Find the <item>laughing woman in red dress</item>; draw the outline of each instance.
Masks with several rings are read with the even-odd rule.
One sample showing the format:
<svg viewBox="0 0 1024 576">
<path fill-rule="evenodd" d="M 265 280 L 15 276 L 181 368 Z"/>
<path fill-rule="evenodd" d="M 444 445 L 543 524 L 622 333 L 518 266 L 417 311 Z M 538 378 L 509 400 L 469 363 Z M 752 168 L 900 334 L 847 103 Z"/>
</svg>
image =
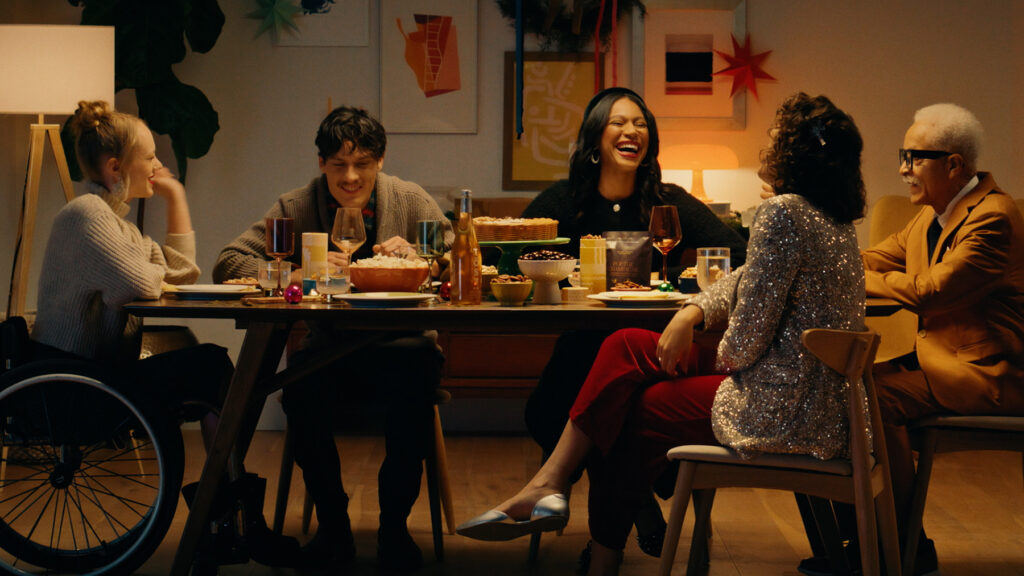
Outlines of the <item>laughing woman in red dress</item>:
<svg viewBox="0 0 1024 576">
<path fill-rule="evenodd" d="M 589 525 L 593 543 L 588 575 L 615 575 L 636 513 L 656 477 L 667 467 L 666 450 L 680 444 L 723 444 L 749 456 L 764 452 L 809 454 L 825 460 L 841 454 L 847 438 L 844 380 L 804 350 L 799 337 L 807 328 L 863 329 L 864 279 L 853 221 L 863 216 L 865 199 L 860 167 L 862 140 L 851 118 L 823 96 L 813 98 L 801 93 L 787 99 L 777 112 L 759 174 L 767 191 L 752 228 L 746 263 L 682 307 L 661 334 L 636 328 L 618 331 L 605 341 L 572 410 L 556 450 L 525 488 L 498 507 L 460 526 L 461 535 L 488 540 L 504 540 L 535 532 L 560 528 L 568 522 L 567 490 L 570 475 L 588 454 L 593 454 L 589 500 Z M 727 375 L 688 377 L 682 374 L 696 330 L 725 328 L 718 352 L 718 368 Z"/>
</svg>

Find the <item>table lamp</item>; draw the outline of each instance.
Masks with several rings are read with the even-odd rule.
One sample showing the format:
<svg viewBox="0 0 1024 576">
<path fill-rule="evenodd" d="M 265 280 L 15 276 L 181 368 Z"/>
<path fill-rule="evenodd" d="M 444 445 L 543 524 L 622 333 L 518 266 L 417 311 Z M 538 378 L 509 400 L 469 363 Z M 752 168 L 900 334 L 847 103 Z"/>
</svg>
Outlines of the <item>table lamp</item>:
<svg viewBox="0 0 1024 576">
<path fill-rule="evenodd" d="M 720 204 L 709 198 L 705 191 L 703 177 L 703 170 L 725 170 L 738 168 L 738 159 L 735 153 L 729 148 L 723 145 L 688 144 L 669 146 L 663 148 L 659 156 L 659 162 L 664 173 L 673 171 L 686 170 L 692 170 L 692 183 L 688 193 L 710 205 Z M 727 213 L 729 204 L 725 204 Z"/>
<path fill-rule="evenodd" d="M 44 114 L 72 114 L 81 100 L 103 100 L 114 103 L 114 27 L 35 25 L 0 25 L 0 102 L 0 114 L 32 114 L 38 116 L 38 123 L 31 124 L 28 171 L 23 192 L 22 211 L 17 230 L 7 316 L 23 315 L 43 158 L 46 139 L 50 142 L 66 200 L 70 201 L 74 196 L 69 170 L 60 137 L 60 125 L 44 123 Z"/>
</svg>

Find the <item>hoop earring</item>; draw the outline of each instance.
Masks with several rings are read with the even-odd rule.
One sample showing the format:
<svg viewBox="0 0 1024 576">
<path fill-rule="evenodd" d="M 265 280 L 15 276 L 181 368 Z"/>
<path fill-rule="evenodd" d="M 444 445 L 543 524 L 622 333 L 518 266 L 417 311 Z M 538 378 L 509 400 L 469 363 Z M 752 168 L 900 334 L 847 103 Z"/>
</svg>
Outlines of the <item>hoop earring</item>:
<svg viewBox="0 0 1024 576">
<path fill-rule="evenodd" d="M 590 161 L 594 164 L 596 165 L 600 163 L 600 157 L 595 151 L 590 157 Z"/>
</svg>

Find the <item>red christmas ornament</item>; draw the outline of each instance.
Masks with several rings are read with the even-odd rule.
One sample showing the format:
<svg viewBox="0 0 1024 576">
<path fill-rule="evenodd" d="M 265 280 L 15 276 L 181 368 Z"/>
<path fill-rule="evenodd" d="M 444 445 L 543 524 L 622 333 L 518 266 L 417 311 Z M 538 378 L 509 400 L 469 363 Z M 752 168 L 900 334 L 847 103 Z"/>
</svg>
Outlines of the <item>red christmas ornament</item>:
<svg viewBox="0 0 1024 576">
<path fill-rule="evenodd" d="M 756 84 L 757 79 L 775 80 L 774 77 L 763 71 L 761 65 L 771 52 L 770 50 L 759 54 L 751 55 L 750 40 L 750 35 L 746 34 L 744 46 L 740 46 L 735 37 L 731 37 L 734 55 L 730 55 L 718 50 L 713 51 L 728 62 L 728 67 L 713 74 L 715 76 L 724 75 L 733 77 L 730 98 L 745 87 L 758 99 Z"/>
<path fill-rule="evenodd" d="M 297 304 L 302 302 L 303 295 L 302 286 L 297 282 L 291 284 L 284 289 L 284 298 L 287 303 L 292 304 Z"/>
<path fill-rule="evenodd" d="M 441 299 L 445 301 L 450 301 L 451 284 L 449 281 L 445 281 L 440 285 L 439 289 L 438 294 Z"/>
</svg>

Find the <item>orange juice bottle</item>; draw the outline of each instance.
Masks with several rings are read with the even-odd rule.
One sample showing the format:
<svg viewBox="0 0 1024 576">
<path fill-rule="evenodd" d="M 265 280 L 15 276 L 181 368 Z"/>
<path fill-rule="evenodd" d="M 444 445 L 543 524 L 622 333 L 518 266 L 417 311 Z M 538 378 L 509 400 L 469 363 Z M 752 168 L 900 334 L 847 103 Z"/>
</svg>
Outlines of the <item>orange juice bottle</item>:
<svg viewBox="0 0 1024 576">
<path fill-rule="evenodd" d="M 480 304 L 482 299 L 481 254 L 472 221 L 472 208 L 471 191 L 463 190 L 457 202 L 456 211 L 458 218 L 455 228 L 455 239 L 452 248 L 451 281 L 450 300 L 452 305 L 461 305 Z"/>
</svg>

